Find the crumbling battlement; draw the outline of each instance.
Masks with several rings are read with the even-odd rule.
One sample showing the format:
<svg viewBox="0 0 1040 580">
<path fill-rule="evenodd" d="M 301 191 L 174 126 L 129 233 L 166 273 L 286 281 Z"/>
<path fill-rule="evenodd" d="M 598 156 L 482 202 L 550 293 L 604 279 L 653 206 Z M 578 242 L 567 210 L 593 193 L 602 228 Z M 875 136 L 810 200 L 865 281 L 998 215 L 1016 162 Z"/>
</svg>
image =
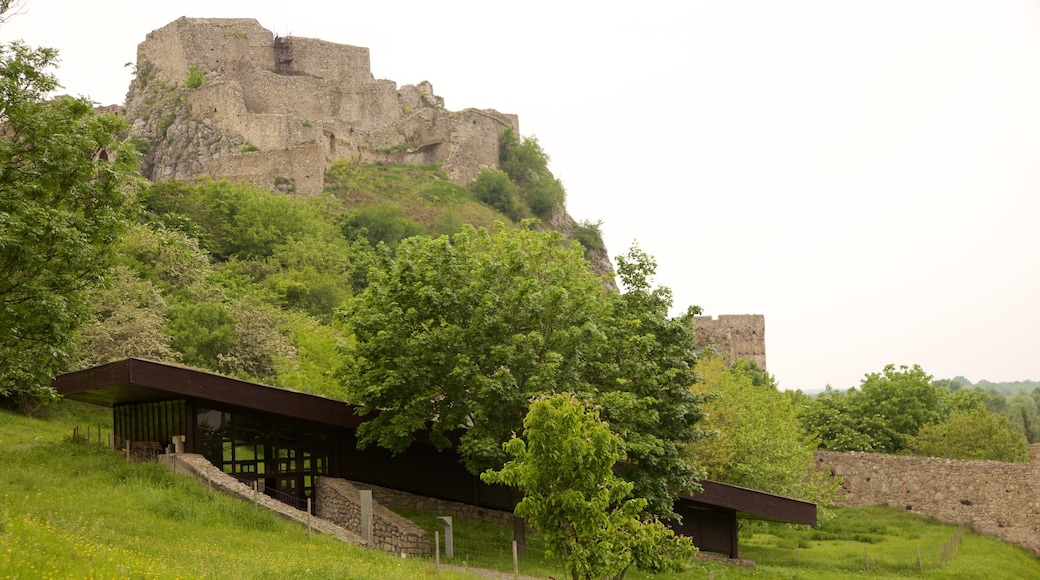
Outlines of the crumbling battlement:
<svg viewBox="0 0 1040 580">
<path fill-rule="evenodd" d="M 716 319 L 710 316 L 694 316 L 695 332 L 699 348 L 711 347 L 725 357 L 730 365 L 740 359 L 751 359 L 762 369 L 766 371 L 765 326 L 764 315 L 721 315 Z"/>
<path fill-rule="evenodd" d="M 126 114 L 138 142 L 147 145 L 141 171 L 150 179 L 191 178 L 200 175 L 245 180 L 265 187 L 304 194 L 320 194 L 324 172 L 332 161 L 348 158 L 366 162 L 440 163 L 454 182 L 465 185 L 484 167 L 497 167 L 500 135 L 506 128 L 519 129 L 517 117 L 489 110 L 448 111 L 428 82 L 398 87 L 394 81 L 375 79 L 371 73 L 369 49 L 308 38 L 276 36 L 252 19 L 179 19 L 153 32 L 138 46 L 137 69 L 127 96 Z"/>
</svg>

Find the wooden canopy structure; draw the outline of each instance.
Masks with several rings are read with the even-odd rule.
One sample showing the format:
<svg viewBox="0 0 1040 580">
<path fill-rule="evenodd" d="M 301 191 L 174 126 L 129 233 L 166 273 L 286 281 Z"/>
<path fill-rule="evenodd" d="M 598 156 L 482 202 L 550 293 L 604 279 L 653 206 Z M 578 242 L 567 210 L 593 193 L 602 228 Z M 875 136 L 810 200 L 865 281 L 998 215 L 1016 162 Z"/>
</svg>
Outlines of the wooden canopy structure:
<svg viewBox="0 0 1040 580">
<path fill-rule="evenodd" d="M 241 479 L 262 481 L 265 487 L 303 498 L 311 494 L 314 478 L 320 475 L 343 478 L 431 497 L 510 512 L 514 506 L 509 489 L 487 485 L 465 470 L 452 452 L 442 452 L 420 441 L 396 457 L 378 447 L 357 450 L 355 431 L 366 418 L 359 416 L 354 405 L 321 397 L 257 384 L 184 367 L 132 358 L 62 375 L 52 381 L 58 393 L 68 398 L 113 408 L 114 434 L 119 442 L 147 442 L 162 449 L 176 436 L 184 436 L 184 451 L 202 455 L 226 472 Z M 703 493 L 678 496 L 674 510 L 684 519 L 673 527 L 677 533 L 688 535 L 700 549 L 738 557 L 737 518 L 748 518 L 816 525 L 816 508 L 814 504 L 711 481 L 702 481 Z"/>
</svg>

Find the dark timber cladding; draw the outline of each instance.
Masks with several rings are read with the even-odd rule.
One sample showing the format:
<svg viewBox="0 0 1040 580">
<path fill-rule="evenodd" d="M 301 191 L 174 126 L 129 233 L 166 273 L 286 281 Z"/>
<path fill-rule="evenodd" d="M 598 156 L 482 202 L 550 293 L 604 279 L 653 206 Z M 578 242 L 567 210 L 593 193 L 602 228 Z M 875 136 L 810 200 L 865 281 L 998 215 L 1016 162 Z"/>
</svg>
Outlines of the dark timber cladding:
<svg viewBox="0 0 1040 580">
<path fill-rule="evenodd" d="M 321 397 L 261 385 L 201 371 L 138 359 L 128 359 L 56 377 L 53 384 L 58 393 L 72 399 L 112 407 L 116 440 L 161 451 L 178 435 L 184 435 L 185 452 L 201 454 L 216 466 L 242 480 L 263 482 L 265 490 L 277 490 L 301 498 L 310 496 L 315 476 L 327 475 L 440 499 L 507 511 L 514 507 L 508 489 L 485 484 L 464 470 L 453 451 L 440 452 L 420 439 L 408 449 L 395 457 L 379 447 L 357 450 L 355 431 L 366 418 L 357 416 L 355 406 Z M 737 517 L 816 525 L 816 505 L 711 481 L 702 481 L 703 493 L 677 496 L 675 510 L 684 520 L 671 526 L 678 532 L 691 537 L 699 548 L 738 558 Z"/>
</svg>

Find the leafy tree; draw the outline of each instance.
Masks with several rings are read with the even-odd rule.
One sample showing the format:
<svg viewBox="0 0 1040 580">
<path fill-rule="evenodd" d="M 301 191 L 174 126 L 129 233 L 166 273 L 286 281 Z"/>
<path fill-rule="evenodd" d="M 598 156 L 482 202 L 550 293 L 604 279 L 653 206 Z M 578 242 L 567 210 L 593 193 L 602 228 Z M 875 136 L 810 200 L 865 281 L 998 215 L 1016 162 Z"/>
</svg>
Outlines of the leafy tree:
<svg viewBox="0 0 1040 580">
<path fill-rule="evenodd" d="M 518 188 L 520 197 L 525 201 L 533 214 L 542 217 L 548 217 L 554 207 L 563 205 L 566 195 L 562 183 L 552 175 L 548 168 L 549 157 L 543 150 L 535 137 L 518 137 L 510 128 L 501 134 L 500 145 L 500 168 Z"/>
<path fill-rule="evenodd" d="M 114 116 L 97 116 L 89 100 L 64 97 L 45 102 L 44 96 L 60 86 L 55 78 L 44 70 L 56 63 L 57 51 L 45 48 L 35 49 L 18 42 L 0 45 L 0 199 L 0 398 L 15 400 L 27 411 L 56 396 L 49 385 L 50 376 L 72 360 L 75 331 L 89 319 L 88 292 L 107 272 L 109 251 L 127 224 L 135 186 L 136 152 L 116 137 L 126 125 Z M 0 2 L 0 18 L 12 3 Z"/>
<path fill-rule="evenodd" d="M 500 167 L 514 183 L 522 186 L 546 175 L 548 171 L 549 156 L 543 150 L 535 137 L 519 137 L 510 129 L 506 129 L 502 134 L 500 140 Z"/>
<path fill-rule="evenodd" d="M 173 337 L 172 346 L 181 356 L 183 362 L 188 365 L 214 371 L 221 370 L 221 357 L 226 356 L 236 341 L 235 326 L 235 318 L 224 304 L 208 302 L 186 302 L 172 306 L 166 331 Z"/>
<path fill-rule="evenodd" d="M 343 324 L 326 325 L 313 318 L 298 314 L 291 315 L 287 324 L 288 336 L 296 353 L 295 357 L 274 357 L 274 363 L 277 374 L 274 384 L 302 392 L 306 392 L 340 400 L 350 400 L 349 394 L 344 390 L 335 373 L 344 363 L 340 353 L 348 347 L 350 338 Z"/>
<path fill-rule="evenodd" d="M 1005 417 L 981 408 L 968 411 L 959 410 L 954 412 L 946 422 L 924 425 L 917 434 L 909 439 L 908 447 L 913 454 L 954 459 L 984 459 L 1008 462 L 1027 462 L 1029 458 L 1028 445 L 1025 437 L 1013 429 Z"/>
<path fill-rule="evenodd" d="M 159 289 L 147 280 L 140 279 L 125 266 L 117 266 L 109 277 L 105 286 L 93 294 L 94 320 L 81 329 L 77 342 L 77 350 L 81 354 L 77 366 L 83 368 L 94 366 L 129 357 L 137 357 L 161 361 L 177 362 L 180 358 L 171 346 L 171 336 L 164 332 L 166 304 Z"/>
<path fill-rule="evenodd" d="M 684 445 L 699 437 L 700 397 L 688 388 L 695 381 L 689 314 L 674 320 L 667 317 L 672 295 L 666 288 L 651 289 L 652 260 L 640 252 L 619 261 L 628 293 L 611 293 L 591 271 L 578 245 L 563 246 L 561 234 L 527 230 L 465 230 L 452 239 L 410 238 L 393 255 L 385 251 L 380 265 L 371 271 L 369 285 L 345 312 L 357 339 L 352 366 L 344 373 L 344 384 L 364 413 L 380 413 L 357 431 L 362 446 L 374 443 L 398 452 L 411 445 L 415 433 L 428 428 L 433 444 L 449 446 L 448 432 L 461 430 L 457 451 L 472 474 L 502 467 L 506 457 L 500 445 L 520 429 L 531 397 L 567 389 L 603 407 L 603 416 L 623 439 L 624 477 L 635 483 L 634 494 L 648 499 L 651 513 L 670 517 L 675 492 L 695 490 L 697 471 L 688 460 Z"/>
<path fill-rule="evenodd" d="M 696 480 L 701 474 L 689 457 L 687 446 L 703 435 L 698 423 L 704 416 L 700 405 L 707 397 L 694 393 L 690 388 L 698 379 L 693 371 L 695 338 L 691 318 L 701 311 L 694 305 L 678 318 L 669 317 L 673 296 L 668 288 L 651 286 L 657 265 L 652 257 L 634 245 L 629 252 L 616 258 L 623 293 L 608 293 L 609 314 L 599 325 L 604 337 L 598 350 L 585 367 L 585 382 L 594 390 L 587 397 L 601 406 L 603 417 L 622 438 L 622 448 L 625 464 L 622 475 L 634 484 L 634 495 L 648 499 L 648 510 L 658 516 L 671 519 L 675 492 L 690 492 L 697 489 Z"/>
<path fill-rule="evenodd" d="M 517 187 L 505 172 L 492 169 L 484 169 L 477 175 L 469 186 L 476 199 L 494 208 L 503 214 L 513 219 L 517 218 L 516 205 Z"/>
<path fill-rule="evenodd" d="M 564 205 L 566 194 L 561 181 L 549 175 L 539 177 L 523 186 L 520 191 L 522 196 L 533 214 L 542 217 L 549 217 L 553 209 Z"/>
<path fill-rule="evenodd" d="M 545 539 L 547 556 L 561 558 L 568 573 L 573 579 L 621 578 L 632 565 L 659 571 L 665 569 L 682 570 L 696 550 L 688 538 L 678 537 L 656 520 L 644 521 L 640 516 L 647 500 L 629 497 L 633 485 L 615 476 L 613 468 L 620 455 L 621 439 L 574 395 L 566 393 L 535 398 L 523 422 L 523 438 L 514 438 L 503 445 L 510 458 L 501 470 L 488 470 L 480 476 L 485 482 L 512 486 L 523 491 L 523 498 L 516 506 L 514 513 L 529 520 Z"/>
<path fill-rule="evenodd" d="M 819 439 L 821 448 L 830 450 L 874 452 L 880 434 L 881 444 L 890 439 L 882 424 L 873 416 L 861 417 L 861 407 L 856 404 L 858 400 L 846 392 L 836 390 L 828 385 L 824 392 L 809 401 L 802 409 L 800 415 L 805 429 Z"/>
<path fill-rule="evenodd" d="M 777 390 L 774 379 L 751 361 L 741 361 L 729 368 L 720 356 L 703 356 L 697 361 L 696 371 L 704 380 L 693 388 L 714 397 L 703 405 L 707 417 L 704 428 L 714 430 L 714 436 L 697 441 L 692 449 L 698 463 L 705 468 L 707 478 L 775 494 L 795 497 L 827 506 L 831 505 L 839 484 L 813 469 L 813 455 L 819 442 L 801 427 L 794 399 Z"/>
<path fill-rule="evenodd" d="M 917 365 L 912 367 L 887 365 L 881 373 L 866 374 L 858 390 L 854 388 L 842 393 L 829 389 L 804 410 L 802 417 L 808 429 L 818 436 L 824 448 L 842 451 L 864 451 L 884 453 L 897 453 L 906 448 L 907 438 L 916 434 L 924 424 L 944 421 L 953 409 L 974 405 L 974 399 L 968 394 L 956 394 L 951 397 L 948 389 L 932 386 L 932 378 Z"/>
<path fill-rule="evenodd" d="M 294 360 L 297 354 L 290 340 L 281 330 L 283 313 L 274 307 L 245 297 L 232 303 L 230 310 L 234 322 L 233 331 L 234 339 L 224 352 L 217 352 L 217 358 L 220 364 L 217 370 L 233 375 L 263 382 L 273 382 L 276 375 L 276 366 L 279 360 Z"/>
<path fill-rule="evenodd" d="M 410 446 L 416 433 L 428 427 L 431 441 L 442 448 L 450 445 L 446 433 L 464 428 L 457 451 L 472 474 L 503 466 L 506 457 L 501 447 L 521 425 L 531 397 L 556 389 L 581 388 L 581 369 L 601 335 L 595 322 L 603 317 L 606 290 L 575 248 L 562 245 L 559 233 L 504 229 L 476 230 L 467 226 L 452 239 L 415 237 L 403 240 L 394 255 L 385 250 L 370 273 L 369 286 L 352 301 L 345 313 L 358 342 L 350 352 L 355 363 L 343 376 L 345 387 L 364 412 L 379 411 L 378 416 L 362 425 L 358 432 L 360 446 L 375 443 L 398 452 Z"/>
</svg>

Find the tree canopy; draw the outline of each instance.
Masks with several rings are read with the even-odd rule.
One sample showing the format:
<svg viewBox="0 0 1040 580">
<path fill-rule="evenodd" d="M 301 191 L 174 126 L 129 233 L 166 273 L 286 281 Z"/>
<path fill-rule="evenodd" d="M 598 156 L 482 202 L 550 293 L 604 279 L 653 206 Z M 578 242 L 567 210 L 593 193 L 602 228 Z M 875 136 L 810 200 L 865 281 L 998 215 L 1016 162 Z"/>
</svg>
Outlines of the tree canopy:
<svg viewBox="0 0 1040 580">
<path fill-rule="evenodd" d="M 704 381 L 694 386 L 696 391 L 713 394 L 713 398 L 703 405 L 707 417 L 703 426 L 713 434 L 695 443 L 692 448 L 696 462 L 704 468 L 708 478 L 726 483 L 814 502 L 823 507 L 831 505 L 839 483 L 813 468 L 813 455 L 820 441 L 804 430 L 798 416 L 798 406 L 791 396 L 779 391 L 772 377 L 757 367 L 753 361 L 740 361 L 729 368 L 720 356 L 701 356 L 695 368 Z"/>
<path fill-rule="evenodd" d="M 50 376 L 73 358 L 74 333 L 89 317 L 87 291 L 98 284 L 108 267 L 109 250 L 126 227 L 134 198 L 136 155 L 133 148 L 116 138 L 126 125 L 114 116 L 96 115 L 89 100 L 64 97 L 45 101 L 45 95 L 59 87 L 57 80 L 45 70 L 54 64 L 58 55 L 53 49 L 34 49 L 17 42 L 0 46 L 0 266 L 0 397 L 19 399 L 26 404 L 51 398 Z M 0 14 L 10 5 L 0 2 Z"/>
<path fill-rule="evenodd" d="M 499 227 L 489 230 L 466 227 L 453 238 L 412 238 L 402 241 L 394 254 L 385 250 L 370 274 L 367 286 L 343 313 L 356 336 L 356 346 L 348 351 L 354 363 L 343 373 L 344 386 L 363 413 L 380 412 L 358 430 L 359 445 L 376 444 L 398 452 L 408 447 L 418 433 L 427 430 L 431 441 L 442 448 L 454 444 L 449 436 L 458 436 L 457 451 L 472 474 L 502 467 L 507 457 L 501 446 L 520 430 L 531 399 L 550 392 L 570 391 L 603 407 L 602 415 L 621 438 L 626 477 L 635 484 L 635 495 L 648 499 L 653 512 L 669 516 L 675 491 L 694 489 L 697 472 L 686 460 L 684 444 L 699 438 L 700 398 L 688 389 L 694 381 L 691 329 L 686 316 L 669 320 L 670 291 L 650 288 L 653 260 L 637 251 L 622 261 L 621 275 L 629 291 L 620 295 L 609 291 L 590 269 L 577 244 L 565 245 L 559 233 Z"/>
</svg>

